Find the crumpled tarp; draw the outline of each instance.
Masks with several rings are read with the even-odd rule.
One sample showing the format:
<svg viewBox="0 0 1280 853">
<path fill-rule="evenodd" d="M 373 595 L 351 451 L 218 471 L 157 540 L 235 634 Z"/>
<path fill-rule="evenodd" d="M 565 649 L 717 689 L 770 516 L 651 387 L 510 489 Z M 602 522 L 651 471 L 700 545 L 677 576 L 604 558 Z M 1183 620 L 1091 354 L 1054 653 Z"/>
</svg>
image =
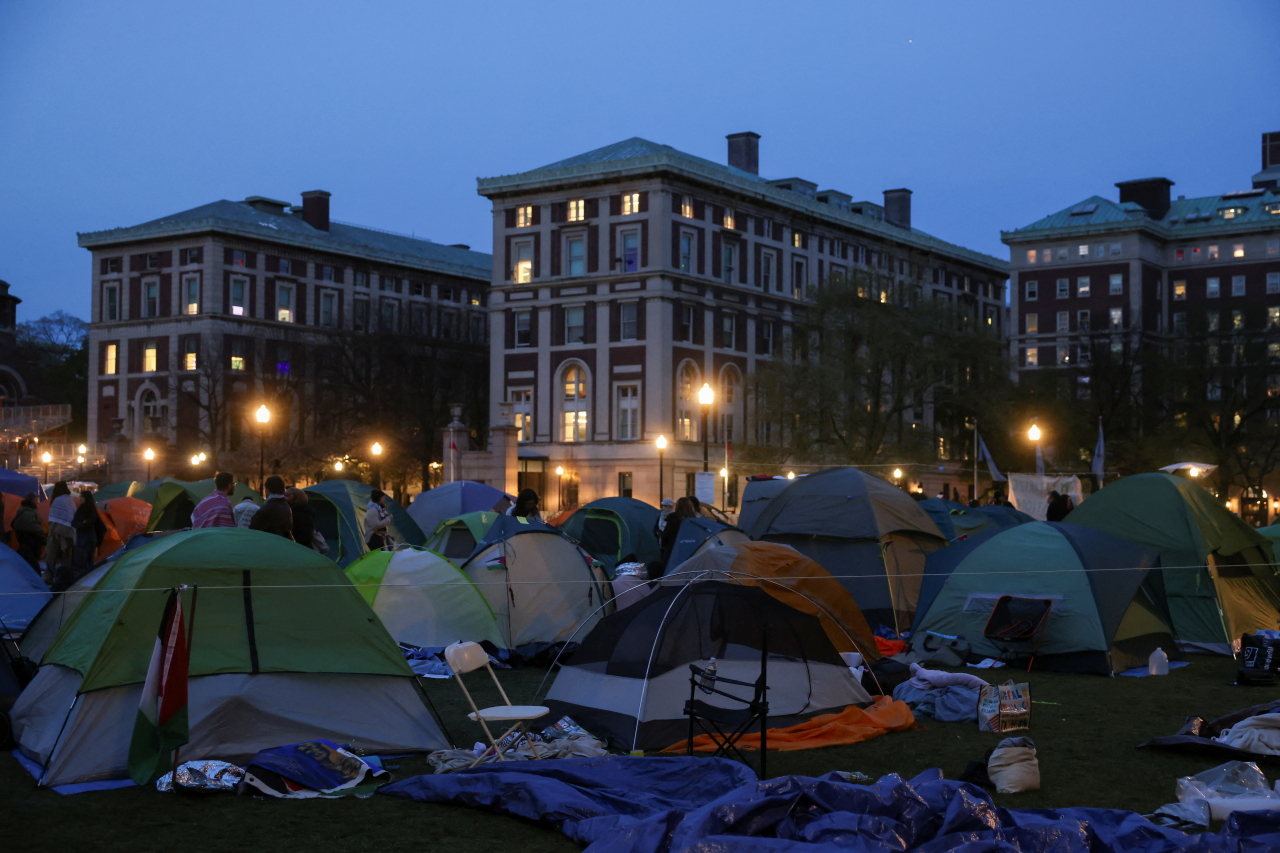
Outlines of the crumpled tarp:
<svg viewBox="0 0 1280 853">
<path fill-rule="evenodd" d="M 916 726 L 914 717 L 907 705 L 882 695 L 874 704 L 864 709 L 851 705 L 840 712 L 820 715 L 793 726 L 768 730 L 768 743 L 770 751 L 791 751 L 861 742 L 894 731 L 908 730 Z M 714 751 L 718 747 L 708 734 L 694 737 L 694 751 Z M 758 732 L 743 735 L 737 742 L 739 749 L 759 749 L 760 737 Z M 687 748 L 687 741 L 681 741 L 662 750 L 664 754 L 683 754 Z"/>
<path fill-rule="evenodd" d="M 1268 753 L 1253 752 L 1216 740 L 1224 732 L 1248 718 L 1265 714 L 1280 713 L 1280 699 L 1236 711 L 1210 721 L 1198 716 L 1187 717 L 1184 724 L 1176 734 L 1158 737 L 1139 746 L 1144 747 L 1154 747 L 1186 753 L 1198 754 L 1219 760 L 1234 759 L 1257 762 L 1261 764 L 1280 764 L 1280 756 Z"/>
<path fill-rule="evenodd" d="M 1133 812 L 1087 808 L 1012 810 L 995 807 L 988 793 L 971 785 L 943 779 L 940 770 L 929 770 L 909 781 L 891 774 L 870 785 L 850 783 L 837 771 L 822 777 L 785 776 L 758 783 L 743 765 L 720 759 L 684 758 L 610 758 L 493 765 L 441 776 L 419 776 L 381 788 L 380 793 L 426 802 L 482 807 L 551 824 L 576 842 L 590 845 L 585 853 L 777 853 L 781 851 L 824 853 L 989 853 L 1259 853 L 1280 848 L 1280 813 L 1234 813 L 1219 833 L 1191 835 L 1158 826 Z"/>
</svg>

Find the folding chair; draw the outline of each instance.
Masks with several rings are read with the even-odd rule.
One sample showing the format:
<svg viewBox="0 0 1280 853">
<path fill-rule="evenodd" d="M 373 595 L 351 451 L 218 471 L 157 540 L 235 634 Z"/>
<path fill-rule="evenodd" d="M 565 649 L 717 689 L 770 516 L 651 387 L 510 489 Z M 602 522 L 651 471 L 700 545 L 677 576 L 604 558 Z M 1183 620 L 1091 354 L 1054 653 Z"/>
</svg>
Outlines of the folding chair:
<svg viewBox="0 0 1280 853">
<path fill-rule="evenodd" d="M 1027 669 L 1028 673 L 1040 648 L 1052 603 L 1052 599 L 1032 599 L 1005 595 L 999 597 L 983 630 L 983 636 L 1001 649 L 1003 661 L 1008 655 L 1010 663 L 1018 657 L 1013 645 L 1034 643 Z"/>
<path fill-rule="evenodd" d="M 510 745 L 515 746 L 522 737 L 528 742 L 536 758 L 541 758 L 534 738 L 529 735 L 525 723 L 548 715 L 549 709 L 544 706 L 519 706 L 513 705 L 490 667 L 488 655 L 480 645 L 474 642 L 456 642 L 443 650 L 446 661 L 452 670 L 472 710 L 468 717 L 480 723 L 499 761 L 505 761 L 499 742 L 504 740 L 514 732 L 520 732 Z M 462 674 L 476 670 L 482 667 L 488 671 L 505 704 L 482 709 L 478 709 L 462 678 Z M 501 737 L 495 739 L 488 726 L 488 722 L 514 723 Z M 477 766 L 489 753 L 486 749 L 468 768 Z"/>
<path fill-rule="evenodd" d="M 766 778 L 768 712 L 767 691 L 767 626 L 762 641 L 760 674 L 755 683 L 729 679 L 690 663 L 690 697 L 684 708 L 684 714 L 689 717 L 687 755 L 692 756 L 695 722 L 717 747 L 712 757 L 736 757 L 741 763 L 751 765 L 737 745 L 739 740 L 759 721 L 760 729 L 760 762 L 759 778 Z M 744 709 L 725 708 L 696 699 L 699 690 L 708 695 L 714 694 L 745 704 Z M 754 689 L 749 700 L 716 688 L 720 683 Z"/>
</svg>

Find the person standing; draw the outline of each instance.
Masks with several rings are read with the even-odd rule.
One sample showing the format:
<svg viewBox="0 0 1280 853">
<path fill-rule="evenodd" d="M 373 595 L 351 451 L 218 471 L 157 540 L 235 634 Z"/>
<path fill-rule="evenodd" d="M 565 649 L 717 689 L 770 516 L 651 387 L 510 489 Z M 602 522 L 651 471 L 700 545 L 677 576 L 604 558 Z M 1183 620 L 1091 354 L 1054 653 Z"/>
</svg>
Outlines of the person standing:
<svg viewBox="0 0 1280 853">
<path fill-rule="evenodd" d="M 215 489 L 198 504 L 192 514 L 192 529 L 215 528 L 228 528 L 237 526 L 233 509 L 229 498 L 235 491 L 235 476 L 229 472 L 219 472 L 215 478 Z"/>
<path fill-rule="evenodd" d="M 18 511 L 12 523 L 12 529 L 18 541 L 18 553 L 38 573 L 40 572 L 39 559 L 40 550 L 44 543 L 46 535 L 45 527 L 39 516 L 34 493 L 29 493 L 21 500 Z"/>
<path fill-rule="evenodd" d="M 81 492 L 81 503 L 75 512 L 71 526 L 75 532 L 75 540 L 72 553 L 71 566 L 60 569 L 56 574 L 50 590 L 57 592 L 65 590 L 91 570 L 95 561 L 95 554 L 105 538 L 106 527 L 100 516 L 92 490 L 86 489 Z"/>
<path fill-rule="evenodd" d="M 381 550 L 387 547 L 391 542 L 389 531 L 390 514 L 386 507 L 386 494 L 378 489 L 373 489 L 370 496 L 370 500 L 366 507 L 366 512 L 364 523 L 366 542 L 370 550 Z"/>
<path fill-rule="evenodd" d="M 521 490 L 515 503 L 504 513 L 509 516 L 526 518 L 533 521 L 539 521 L 543 520 L 538 510 L 540 499 L 536 491 L 531 488 Z"/>
<path fill-rule="evenodd" d="M 263 506 L 254 513 L 249 525 L 249 529 L 270 533 L 292 540 L 293 521 L 291 509 L 285 497 L 285 488 L 283 479 L 277 475 L 272 475 L 266 479 L 264 486 L 266 497 Z"/>
<path fill-rule="evenodd" d="M 667 521 L 662 534 L 660 546 L 660 559 L 649 565 L 648 575 L 650 580 L 657 580 L 663 576 L 671 554 L 677 541 L 681 525 L 684 519 L 698 516 L 693 500 L 689 497 L 682 497 L 676 502 L 674 511 L 667 517 Z"/>
<path fill-rule="evenodd" d="M 295 487 L 291 487 L 286 490 L 286 499 L 289 504 L 292 515 L 293 526 L 292 531 L 294 540 L 298 543 L 318 551 L 315 524 L 315 514 L 314 509 L 310 507 L 308 497 L 303 490 Z"/>
<path fill-rule="evenodd" d="M 253 515 L 258 511 L 259 507 L 252 497 L 246 495 L 239 504 L 235 506 L 233 511 L 236 524 L 236 527 L 241 528 L 248 529 L 250 525 Z"/>
<path fill-rule="evenodd" d="M 54 486 L 51 493 L 52 501 L 49 513 L 49 528 L 45 562 L 47 571 L 50 577 L 54 576 L 59 565 L 63 562 L 71 558 L 75 536 L 72 524 L 76 510 L 76 504 L 65 481 L 58 481 Z"/>
</svg>

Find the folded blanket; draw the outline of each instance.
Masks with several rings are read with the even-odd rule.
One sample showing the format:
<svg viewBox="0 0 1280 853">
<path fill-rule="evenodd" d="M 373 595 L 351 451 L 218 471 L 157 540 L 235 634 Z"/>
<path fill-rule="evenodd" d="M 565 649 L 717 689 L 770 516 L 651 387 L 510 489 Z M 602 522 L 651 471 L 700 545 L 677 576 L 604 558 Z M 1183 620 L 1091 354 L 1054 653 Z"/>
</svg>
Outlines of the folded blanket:
<svg viewBox="0 0 1280 853">
<path fill-rule="evenodd" d="M 947 687 L 955 685 L 967 688 L 974 691 L 979 691 L 988 684 L 985 680 L 978 676 L 964 672 L 952 673 L 936 670 L 928 670 L 916 663 L 911 663 L 910 668 L 912 673 L 911 684 L 917 688 L 928 689 Z"/>
<path fill-rule="evenodd" d="M 860 742 L 874 738 L 891 731 L 903 731 L 916 727 L 914 717 L 907 705 L 881 695 L 873 705 L 865 709 L 849 706 L 841 712 L 816 716 L 805 722 L 788 727 L 768 729 L 768 745 L 770 750 L 791 751 Z M 717 747 L 708 734 L 694 737 L 694 751 L 713 751 Z M 743 736 L 736 744 L 742 749 L 759 749 L 760 733 L 752 733 Z M 681 741 L 661 751 L 665 754 L 681 754 L 685 752 L 687 741 Z"/>
<path fill-rule="evenodd" d="M 1249 717 L 1239 722 L 1213 739 L 1222 744 L 1251 752 L 1272 755 L 1280 755 L 1280 713 L 1270 713 Z"/>
</svg>

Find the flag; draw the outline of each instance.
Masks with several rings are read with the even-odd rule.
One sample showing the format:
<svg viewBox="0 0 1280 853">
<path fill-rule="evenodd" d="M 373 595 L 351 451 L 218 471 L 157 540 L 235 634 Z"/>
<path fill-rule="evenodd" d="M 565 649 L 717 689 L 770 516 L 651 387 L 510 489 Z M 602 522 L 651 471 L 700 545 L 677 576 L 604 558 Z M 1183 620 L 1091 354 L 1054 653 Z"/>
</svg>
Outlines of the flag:
<svg viewBox="0 0 1280 853">
<path fill-rule="evenodd" d="M 188 655 L 182 605 L 179 590 L 171 589 L 160 625 L 143 689 L 138 713 L 129 748 L 128 767 L 130 777 L 139 785 L 149 785 L 170 769 L 170 756 L 173 750 L 189 742 L 188 711 Z"/>
<path fill-rule="evenodd" d="M 1104 474 L 1105 456 L 1104 434 L 1101 419 L 1099 419 L 1099 434 L 1097 444 L 1093 456 L 1091 472 L 1101 478 Z"/>
<path fill-rule="evenodd" d="M 990 476 L 993 482 L 1001 482 L 1008 479 L 999 472 L 989 452 L 979 434 L 975 432 L 978 443 L 978 462 L 985 461 L 988 467 Z"/>
<path fill-rule="evenodd" d="M 456 453 L 458 449 L 455 442 L 451 441 L 450 446 L 452 451 Z"/>
<path fill-rule="evenodd" d="M 1044 462 L 1040 444 L 1037 440 L 1036 445 L 1036 472 L 1038 476 L 1044 476 L 1045 472 L 1044 467 Z"/>
</svg>

